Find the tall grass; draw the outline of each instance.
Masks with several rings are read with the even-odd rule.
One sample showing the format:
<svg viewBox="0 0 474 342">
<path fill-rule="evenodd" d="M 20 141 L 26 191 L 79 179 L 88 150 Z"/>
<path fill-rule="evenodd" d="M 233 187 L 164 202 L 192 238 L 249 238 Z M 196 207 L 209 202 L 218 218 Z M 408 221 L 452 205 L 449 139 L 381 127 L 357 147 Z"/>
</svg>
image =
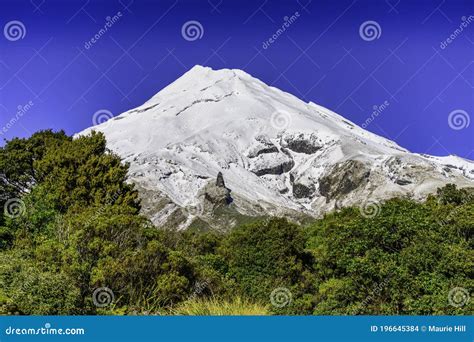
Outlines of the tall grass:
<svg viewBox="0 0 474 342">
<path fill-rule="evenodd" d="M 217 316 L 230 315 L 270 315 L 268 308 L 257 303 L 251 302 L 240 297 L 236 297 L 230 301 L 216 298 L 200 299 L 192 299 L 182 303 L 173 309 L 171 313 L 173 315 L 213 315 Z"/>
</svg>

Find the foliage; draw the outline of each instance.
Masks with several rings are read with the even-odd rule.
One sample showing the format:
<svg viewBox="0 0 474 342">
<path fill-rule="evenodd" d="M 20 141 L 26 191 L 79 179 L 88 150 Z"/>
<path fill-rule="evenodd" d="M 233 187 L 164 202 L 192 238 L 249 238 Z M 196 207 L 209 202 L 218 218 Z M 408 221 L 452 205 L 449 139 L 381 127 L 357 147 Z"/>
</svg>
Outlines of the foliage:
<svg viewBox="0 0 474 342">
<path fill-rule="evenodd" d="M 172 311 L 172 314 L 179 315 L 208 315 L 221 316 L 238 315 L 242 316 L 249 315 L 267 315 L 270 313 L 267 307 L 262 306 L 261 304 L 255 303 L 240 297 L 235 297 L 230 300 L 223 299 L 223 300 L 212 297 L 208 299 L 192 299 L 182 303 Z"/>
<path fill-rule="evenodd" d="M 460 308 L 448 304 L 448 294 L 451 288 L 462 287 L 471 293 L 474 288 L 473 276 L 474 264 L 472 249 L 472 233 L 474 221 L 474 210 L 473 203 L 466 203 L 456 208 L 428 201 L 424 205 L 409 200 L 393 199 L 381 205 L 378 215 L 373 218 L 364 218 L 357 209 L 350 208 L 327 216 L 322 220 L 317 221 L 309 230 L 310 237 L 308 243 L 317 262 L 315 266 L 318 278 L 321 282 L 316 297 L 315 314 L 459 314 L 472 312 L 472 302 Z M 440 214 L 448 210 L 457 211 L 448 224 L 439 220 Z"/>
<path fill-rule="evenodd" d="M 156 228 L 141 214 L 137 191 L 127 180 L 128 165 L 122 163 L 119 157 L 107 149 L 104 136 L 96 133 L 73 139 L 62 132 L 41 131 L 26 139 L 13 139 L 0 149 L 0 203 L 3 207 L 11 198 L 20 203 L 20 210 L 9 215 L 5 209 L 0 212 L 0 314 L 187 314 L 191 315 L 300 314 L 473 314 L 474 300 L 452 305 L 452 291 L 461 288 L 472 295 L 474 287 L 474 198 L 472 189 L 458 189 L 453 185 L 447 185 L 422 203 L 404 199 L 393 199 L 379 205 L 378 212 L 374 217 L 365 217 L 358 208 L 345 208 L 303 226 L 278 218 L 264 218 L 229 229 L 223 227 L 217 232 L 199 226 L 182 232 Z M 98 306 L 93 297 L 94 291 L 106 287 L 114 293 L 108 307 Z"/>
<path fill-rule="evenodd" d="M 226 238 L 220 250 L 228 264 L 228 276 L 234 278 L 242 295 L 260 300 L 264 303 L 269 303 L 271 294 L 274 289 L 281 287 L 291 289 L 295 296 L 311 290 L 311 280 L 312 276 L 310 272 L 312 265 L 311 255 L 305 251 L 305 241 L 302 228 L 283 219 L 270 219 L 261 222 L 242 226 L 232 230 Z"/>
<path fill-rule="evenodd" d="M 127 165 L 123 165 L 118 157 L 106 149 L 104 136 L 96 133 L 73 140 L 47 131 L 22 140 L 15 139 L 2 149 L 11 159 L 21 147 L 31 148 L 31 153 L 16 158 L 31 167 L 24 168 L 11 168 L 14 172 L 3 169 L 4 184 L 20 184 L 29 189 L 13 194 L 20 197 L 25 208 L 24 212 L 4 219 L 4 226 L 0 227 L 2 267 L 0 271 L 1 295 L 4 311 L 25 314 L 87 314 L 98 311 L 91 296 L 96 288 L 109 287 L 113 292 L 116 299 L 115 305 L 127 305 L 135 298 L 154 295 L 161 299 L 156 303 L 173 303 L 182 299 L 190 289 L 194 272 L 188 260 L 165 245 L 163 236 L 144 218 L 138 214 L 139 206 L 137 194 L 132 185 L 126 183 Z M 6 190 L 2 195 L 9 196 Z"/>
</svg>

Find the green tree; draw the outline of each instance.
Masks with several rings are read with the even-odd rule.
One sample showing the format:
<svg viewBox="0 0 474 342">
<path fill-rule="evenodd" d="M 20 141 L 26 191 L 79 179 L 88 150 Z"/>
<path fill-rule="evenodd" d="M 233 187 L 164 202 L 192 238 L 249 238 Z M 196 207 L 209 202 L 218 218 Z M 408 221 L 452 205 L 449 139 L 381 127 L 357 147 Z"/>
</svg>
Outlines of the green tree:
<svg viewBox="0 0 474 342">
<path fill-rule="evenodd" d="M 1 247 L 11 249 L 1 253 L 7 264 L 0 272 L 0 283 L 5 285 L 1 297 L 8 310 L 26 314 L 94 313 L 97 309 L 93 302 L 92 294 L 96 288 L 107 286 L 115 293 L 115 306 L 127 308 L 134 305 L 134 301 L 153 298 L 156 305 L 170 305 L 182 300 L 191 289 L 194 273 L 192 266 L 181 253 L 171 251 L 165 244 L 166 240 L 139 212 L 138 194 L 127 180 L 128 164 L 122 164 L 119 157 L 107 150 L 104 135 L 96 133 L 74 139 L 48 131 L 33 135 L 30 139 L 15 139 L 7 143 L 2 151 L 15 165 L 4 165 L 2 194 L 7 198 L 11 193 L 20 197 L 25 209 L 23 214 L 5 218 L 1 234 Z M 60 286 L 70 290 L 71 297 L 52 289 Z M 18 284 L 26 281 L 32 285 L 18 289 Z M 24 148 L 28 151 L 25 155 L 14 156 Z M 59 296 L 56 302 L 51 294 Z M 13 265 L 14 260 L 18 260 L 18 266 Z M 42 285 L 35 283 L 46 279 Z M 10 254 L 18 259 L 8 258 Z"/>
<path fill-rule="evenodd" d="M 220 251 L 228 263 L 230 277 L 234 278 L 242 294 L 256 300 L 269 304 L 272 291 L 278 288 L 286 288 L 291 294 L 292 305 L 285 305 L 283 312 L 293 311 L 295 313 L 303 314 L 308 307 L 307 299 L 302 297 L 305 292 L 310 292 L 313 285 L 313 279 L 311 273 L 312 260 L 310 254 L 305 251 L 305 236 L 302 228 L 283 219 L 276 218 L 235 228 L 226 238 Z"/>
<path fill-rule="evenodd" d="M 423 204 L 408 200 L 394 199 L 381 204 L 377 215 L 372 218 L 363 217 L 359 210 L 354 208 L 345 209 L 338 213 L 330 214 L 310 227 L 310 237 L 308 244 L 314 254 L 316 273 L 320 283 L 316 296 L 316 304 L 314 312 L 318 314 L 465 314 L 472 313 L 472 303 L 461 307 L 451 306 L 448 300 L 451 288 L 462 287 L 473 293 L 473 271 L 474 267 L 472 248 L 472 224 L 474 216 L 471 205 L 465 204 L 461 207 L 453 207 L 450 201 L 442 201 L 434 205 L 429 201 Z M 447 206 L 451 210 L 456 210 L 463 215 L 454 214 L 451 221 L 447 224 L 439 220 L 440 215 L 445 213 Z M 451 193 L 450 198 L 456 197 L 461 194 Z"/>
</svg>

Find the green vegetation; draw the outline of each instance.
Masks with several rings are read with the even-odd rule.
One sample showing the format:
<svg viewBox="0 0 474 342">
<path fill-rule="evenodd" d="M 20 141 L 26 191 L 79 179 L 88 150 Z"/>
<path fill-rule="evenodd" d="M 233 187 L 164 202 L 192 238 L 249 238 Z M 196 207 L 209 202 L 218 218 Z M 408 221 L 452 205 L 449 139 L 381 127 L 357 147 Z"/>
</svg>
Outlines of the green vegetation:
<svg viewBox="0 0 474 342">
<path fill-rule="evenodd" d="M 0 149 L 0 208 L 5 209 L 0 212 L 0 314 L 149 314 L 216 315 L 315 314 L 319 315 L 392 314 L 474 314 L 474 299 L 468 300 L 474 289 L 474 198 L 472 191 L 448 185 L 422 203 L 404 199 L 394 199 L 378 205 L 376 216 L 366 218 L 359 208 L 346 208 L 301 227 L 282 218 L 269 218 L 241 225 L 231 230 L 211 231 L 197 227 L 181 232 L 155 228 L 141 215 L 137 191 L 126 180 L 128 166 L 121 163 L 120 158 L 106 149 L 105 138 L 99 134 L 73 139 L 62 132 L 41 131 L 26 139 L 13 139 Z"/>
<path fill-rule="evenodd" d="M 174 315 L 201 315 L 199 316 L 208 315 L 220 316 L 239 315 L 249 315 L 253 316 L 260 315 L 268 315 L 269 311 L 268 308 L 256 303 L 251 302 L 240 297 L 237 297 L 230 300 L 220 300 L 213 298 L 199 299 L 194 299 L 188 300 L 177 306 L 171 313 Z"/>
</svg>

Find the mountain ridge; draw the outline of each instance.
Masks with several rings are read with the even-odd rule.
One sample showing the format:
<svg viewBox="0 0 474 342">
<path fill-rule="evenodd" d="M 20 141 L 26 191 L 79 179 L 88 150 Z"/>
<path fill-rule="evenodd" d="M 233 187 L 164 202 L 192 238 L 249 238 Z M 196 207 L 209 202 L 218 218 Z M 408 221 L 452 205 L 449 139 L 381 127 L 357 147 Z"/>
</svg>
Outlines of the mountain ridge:
<svg viewBox="0 0 474 342">
<path fill-rule="evenodd" d="M 187 227 L 197 218 L 220 225 L 231 224 L 225 217 L 216 221 L 216 209 L 231 209 L 235 215 L 257 216 L 263 214 L 297 217 L 301 215 L 318 216 L 333 209 L 370 200 L 376 202 L 397 196 L 421 199 L 447 183 L 454 183 L 462 187 L 474 186 L 474 163 L 456 156 L 437 157 L 412 153 L 392 141 L 365 130 L 342 116 L 312 102 L 307 103 L 290 94 L 268 85 L 241 70 L 235 69 L 213 70 L 207 67 L 195 66 L 140 106 L 130 110 L 100 125 L 89 128 L 78 134 L 86 134 L 93 130 L 105 133 L 109 148 L 130 163 L 130 178 L 139 188 L 146 213 L 156 225 L 162 225 L 171 220 L 181 228 Z M 209 195 L 223 192 L 211 186 L 220 172 L 232 196 L 231 205 Z"/>
</svg>

